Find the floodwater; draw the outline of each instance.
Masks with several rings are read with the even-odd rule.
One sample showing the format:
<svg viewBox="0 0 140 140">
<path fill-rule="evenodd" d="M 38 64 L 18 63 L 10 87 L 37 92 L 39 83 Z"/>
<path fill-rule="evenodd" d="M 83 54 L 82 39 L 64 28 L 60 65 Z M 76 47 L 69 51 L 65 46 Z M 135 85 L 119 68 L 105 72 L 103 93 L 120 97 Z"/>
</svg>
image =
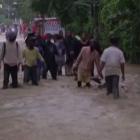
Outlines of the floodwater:
<svg viewBox="0 0 140 140">
<path fill-rule="evenodd" d="M 66 77 L 62 77 L 57 81 L 48 80 L 46 81 L 41 81 L 40 87 L 24 86 L 19 89 L 15 90 L 11 89 L 5 90 L 0 90 L 0 140 L 94 140 L 135 140 L 139 140 L 140 136 L 140 114 L 139 110 L 140 106 L 140 95 L 139 70 L 134 70 L 136 73 L 127 74 L 127 78 L 126 83 L 127 90 L 121 89 L 121 98 L 118 100 L 113 100 L 112 96 L 107 97 L 105 94 L 105 89 L 98 89 L 98 85 L 94 83 L 91 89 L 86 88 L 78 89 L 75 82 L 74 83 L 73 78 Z M 132 66 L 127 70 L 133 70 Z"/>
<path fill-rule="evenodd" d="M 139 140 L 140 138 L 140 71 L 140 66 L 133 65 L 129 65 L 126 70 L 127 72 L 126 81 L 125 85 L 126 85 L 125 89 L 120 88 L 121 96 L 120 100 L 113 100 L 112 96 L 107 97 L 105 94 L 105 89 L 99 89 L 97 84 L 93 82 L 92 85 L 93 85 L 91 89 L 86 88 L 78 89 L 75 82 L 74 83 L 73 78 L 67 77 L 59 77 L 58 81 L 47 80 L 40 83 L 39 87 L 30 86 L 25 85 L 18 89 L 0 90 L 0 140 Z M 0 86 L 2 86 L 2 76 L 0 79 Z M 20 74 L 20 78 L 23 76 Z"/>
</svg>

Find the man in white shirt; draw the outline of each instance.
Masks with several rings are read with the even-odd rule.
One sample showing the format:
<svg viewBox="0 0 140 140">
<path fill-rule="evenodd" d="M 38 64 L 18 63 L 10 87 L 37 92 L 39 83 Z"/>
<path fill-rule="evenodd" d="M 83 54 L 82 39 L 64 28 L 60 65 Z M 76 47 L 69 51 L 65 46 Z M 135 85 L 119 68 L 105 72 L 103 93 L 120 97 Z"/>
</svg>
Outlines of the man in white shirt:
<svg viewBox="0 0 140 140">
<path fill-rule="evenodd" d="M 1 62 L 3 62 L 4 66 L 4 74 L 3 89 L 7 89 L 8 87 L 10 74 L 12 79 L 12 84 L 11 84 L 13 88 L 17 88 L 18 86 L 18 66 L 22 61 L 22 57 L 20 48 L 17 42 L 16 41 L 17 33 L 10 30 L 6 34 L 6 41 L 7 42 L 3 43 L 2 49 L 2 53 L 0 55 L 0 69 L 1 67 Z"/>
<path fill-rule="evenodd" d="M 111 46 L 104 50 L 104 51 L 101 58 L 101 72 L 105 66 L 105 77 L 107 89 L 107 95 L 111 95 L 109 94 L 113 93 L 115 99 L 119 98 L 119 80 L 120 72 L 122 72 L 122 79 L 125 80 L 125 60 L 123 52 L 118 48 L 118 46 L 119 42 L 117 38 L 112 38 L 110 39 L 111 45 Z"/>
</svg>

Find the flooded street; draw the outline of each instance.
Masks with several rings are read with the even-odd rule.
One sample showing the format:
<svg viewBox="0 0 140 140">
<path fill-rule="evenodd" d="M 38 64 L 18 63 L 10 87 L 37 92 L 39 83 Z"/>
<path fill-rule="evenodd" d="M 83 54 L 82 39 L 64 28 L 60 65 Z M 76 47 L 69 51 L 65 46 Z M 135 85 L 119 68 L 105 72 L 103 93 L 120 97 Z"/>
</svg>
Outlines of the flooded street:
<svg viewBox="0 0 140 140">
<path fill-rule="evenodd" d="M 128 92 L 121 89 L 121 100 L 113 100 L 112 96 L 106 97 L 105 93 L 105 89 L 98 89 L 98 87 L 94 82 L 92 88 L 90 89 L 85 88 L 81 89 L 76 88 L 76 84 L 72 78 L 64 77 L 61 78 L 57 81 L 46 80 L 48 81 L 42 81 L 39 87 L 24 86 L 17 90 L 9 89 L 4 91 L 0 89 L 0 140 L 64 140 L 112 140 L 139 140 L 140 136 L 140 111 L 139 113 L 140 104 L 139 99 L 140 101 L 140 80 L 139 82 L 140 75 L 139 73 L 140 67 L 130 66 L 129 65 L 126 83 Z M 131 72 L 134 71 L 135 73 Z"/>
<path fill-rule="evenodd" d="M 91 89 L 86 88 L 78 89 L 75 82 L 74 83 L 73 78 L 67 77 L 59 77 L 58 81 L 47 80 L 40 83 L 39 87 L 29 86 L 25 85 L 18 89 L 0 90 L 0 140 L 139 140 L 140 138 L 140 79 L 140 66 L 132 65 L 128 65 L 126 71 L 127 71 L 126 80 L 126 90 L 120 88 L 121 94 L 121 98 L 118 100 L 113 100 L 112 96 L 107 97 L 105 94 L 106 93 L 105 89 L 99 89 L 97 85 L 93 81 L 92 85 L 93 85 Z M 2 72 L 1 70 L 0 79 L 0 87 L 2 87 Z M 20 78 L 22 78 L 22 74 L 20 74 Z"/>
<path fill-rule="evenodd" d="M 140 0 L 48 0 L 0 0 L 0 140 L 140 140 Z"/>
</svg>

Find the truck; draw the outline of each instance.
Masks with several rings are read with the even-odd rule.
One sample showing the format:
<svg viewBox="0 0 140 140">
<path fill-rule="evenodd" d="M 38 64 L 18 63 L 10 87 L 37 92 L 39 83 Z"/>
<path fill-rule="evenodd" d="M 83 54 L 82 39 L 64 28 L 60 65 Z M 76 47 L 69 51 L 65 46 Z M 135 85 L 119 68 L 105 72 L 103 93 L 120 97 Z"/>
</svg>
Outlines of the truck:
<svg viewBox="0 0 140 140">
<path fill-rule="evenodd" d="M 33 31 L 41 35 L 50 34 L 57 34 L 61 31 L 63 31 L 64 34 L 64 28 L 62 27 L 61 20 L 55 17 L 50 17 L 52 18 L 35 18 L 33 24 Z"/>
</svg>

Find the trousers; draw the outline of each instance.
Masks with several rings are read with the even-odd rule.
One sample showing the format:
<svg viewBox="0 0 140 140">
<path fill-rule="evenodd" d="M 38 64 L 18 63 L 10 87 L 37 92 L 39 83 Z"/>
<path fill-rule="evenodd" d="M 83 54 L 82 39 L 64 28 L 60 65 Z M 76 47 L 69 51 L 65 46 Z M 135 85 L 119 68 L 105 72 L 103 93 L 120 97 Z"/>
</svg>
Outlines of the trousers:
<svg viewBox="0 0 140 140">
<path fill-rule="evenodd" d="M 107 94 L 109 94 L 113 93 L 114 97 L 119 97 L 119 76 L 117 75 L 112 75 L 110 76 L 106 76 L 105 80 L 106 80 Z"/>
<path fill-rule="evenodd" d="M 37 70 L 37 66 L 31 66 L 33 67 L 25 66 L 24 71 L 24 83 L 28 83 L 31 79 L 33 85 L 38 85 L 38 79 Z"/>
<path fill-rule="evenodd" d="M 46 79 L 47 78 L 47 74 L 49 70 L 50 72 L 53 80 L 55 80 L 57 79 L 57 73 L 58 69 L 57 71 L 57 65 L 55 64 L 47 64 L 46 68 L 44 68 L 43 73 L 43 79 Z"/>
<path fill-rule="evenodd" d="M 9 64 L 4 64 L 4 78 L 3 85 L 4 87 L 8 87 L 10 75 L 12 79 L 12 87 L 15 88 L 18 86 L 18 66 L 17 65 L 13 66 L 7 65 Z"/>
</svg>

